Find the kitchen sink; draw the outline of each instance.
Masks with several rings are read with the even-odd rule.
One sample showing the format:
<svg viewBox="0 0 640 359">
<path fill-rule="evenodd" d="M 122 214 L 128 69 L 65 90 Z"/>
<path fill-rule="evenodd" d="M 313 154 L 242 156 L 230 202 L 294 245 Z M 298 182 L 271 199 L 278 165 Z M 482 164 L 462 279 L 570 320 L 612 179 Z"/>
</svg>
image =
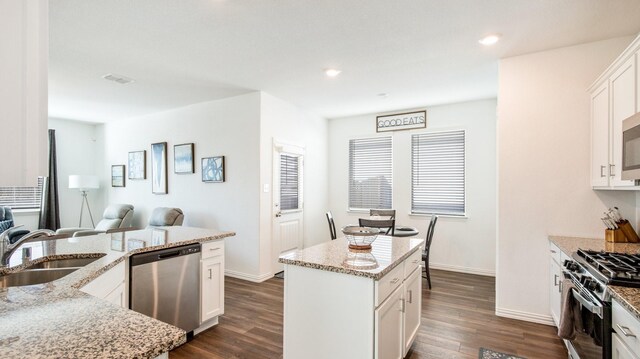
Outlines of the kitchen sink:
<svg viewBox="0 0 640 359">
<path fill-rule="evenodd" d="M 0 288 L 18 286 L 22 286 L 46 283 L 59 279 L 77 270 L 79 268 L 58 268 L 56 269 L 39 269 L 25 270 L 18 272 L 8 274 L 0 277 Z"/>
<path fill-rule="evenodd" d="M 94 258 L 79 258 L 59 259 L 55 259 L 42 262 L 26 267 L 26 269 L 40 269 L 63 268 L 73 268 L 82 267 L 91 263 L 95 261 L 101 257 L 96 257 Z"/>
</svg>

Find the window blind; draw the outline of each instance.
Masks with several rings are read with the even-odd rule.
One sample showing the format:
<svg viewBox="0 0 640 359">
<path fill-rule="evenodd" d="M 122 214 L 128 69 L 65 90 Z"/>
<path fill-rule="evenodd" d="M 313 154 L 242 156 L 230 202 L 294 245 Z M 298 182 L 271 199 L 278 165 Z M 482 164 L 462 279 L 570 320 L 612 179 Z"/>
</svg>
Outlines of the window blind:
<svg viewBox="0 0 640 359">
<path fill-rule="evenodd" d="M 460 130 L 412 135 L 412 213 L 431 213 L 451 215 L 465 215 L 465 130 Z"/>
<path fill-rule="evenodd" d="M 391 136 L 362 139 L 352 139 L 349 143 L 349 209 L 369 209 L 373 208 L 384 209 L 388 209 L 392 208 L 392 139 Z"/>
<path fill-rule="evenodd" d="M 0 187 L 0 206 L 7 206 L 13 209 L 31 209 L 40 207 L 41 198 L 44 179 L 43 177 L 39 177 L 37 187 Z"/>
<path fill-rule="evenodd" d="M 298 157 L 284 154 L 281 154 L 280 159 L 280 205 L 281 210 L 288 210 L 299 209 L 299 162 Z"/>
</svg>

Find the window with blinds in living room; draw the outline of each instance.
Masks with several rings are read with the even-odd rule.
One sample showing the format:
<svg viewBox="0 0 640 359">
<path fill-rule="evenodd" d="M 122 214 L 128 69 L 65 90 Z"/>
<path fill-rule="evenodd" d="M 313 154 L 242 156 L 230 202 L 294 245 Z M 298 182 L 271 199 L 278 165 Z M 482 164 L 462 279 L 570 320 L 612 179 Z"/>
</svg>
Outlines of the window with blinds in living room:
<svg viewBox="0 0 640 359">
<path fill-rule="evenodd" d="M 465 216 L 465 130 L 451 131 L 427 133 L 412 135 L 411 151 L 412 155 L 412 188 L 411 193 L 412 199 L 411 212 L 415 214 L 435 214 L 459 216 Z"/>
<path fill-rule="evenodd" d="M 353 139 L 349 141 L 349 210 L 368 210 L 372 208 L 384 209 L 388 209 L 392 208 L 392 136 L 380 137 L 358 139 Z"/>
<path fill-rule="evenodd" d="M 0 187 L 0 206 L 6 206 L 15 209 L 38 209 L 40 206 L 44 177 L 40 177 L 36 187 Z"/>
</svg>

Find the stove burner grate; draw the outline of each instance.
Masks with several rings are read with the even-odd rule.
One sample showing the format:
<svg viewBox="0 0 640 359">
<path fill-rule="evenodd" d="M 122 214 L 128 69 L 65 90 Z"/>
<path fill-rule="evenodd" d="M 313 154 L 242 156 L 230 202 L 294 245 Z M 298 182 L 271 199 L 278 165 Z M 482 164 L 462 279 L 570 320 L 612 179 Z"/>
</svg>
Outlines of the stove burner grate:
<svg viewBox="0 0 640 359">
<path fill-rule="evenodd" d="M 640 286 L 640 255 L 634 254 L 607 252 L 602 252 L 590 250 L 585 250 L 579 249 L 576 254 L 585 261 L 587 265 L 603 277 L 607 283 L 616 285 L 633 286 Z"/>
</svg>

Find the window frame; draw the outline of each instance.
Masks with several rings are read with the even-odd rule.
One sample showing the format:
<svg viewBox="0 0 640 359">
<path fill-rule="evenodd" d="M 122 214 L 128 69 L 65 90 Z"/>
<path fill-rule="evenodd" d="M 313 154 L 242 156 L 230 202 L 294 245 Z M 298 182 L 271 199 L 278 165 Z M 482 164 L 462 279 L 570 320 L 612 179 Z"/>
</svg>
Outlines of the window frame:
<svg viewBox="0 0 640 359">
<path fill-rule="evenodd" d="M 361 208 L 351 207 L 351 166 L 350 159 L 351 155 L 350 148 L 350 144 L 352 140 L 361 140 L 374 139 L 389 138 L 391 143 L 391 159 L 390 163 L 391 169 L 391 200 L 389 209 L 393 209 L 394 198 L 393 176 L 394 178 L 394 137 L 392 133 L 383 133 L 379 134 L 374 134 L 355 137 L 351 137 L 347 139 L 347 182 L 346 180 L 347 188 L 347 213 L 369 213 L 370 208 Z"/>
<path fill-rule="evenodd" d="M 0 203 L 0 206 L 10 207 L 14 213 L 28 212 L 32 212 L 39 211 L 42 205 L 42 196 L 45 189 L 45 177 L 38 177 L 37 186 L 4 186 L 0 187 L 0 189 L 5 188 L 36 188 L 36 195 L 39 190 L 39 196 L 37 196 L 37 206 L 34 201 L 33 206 L 26 207 L 18 206 L 17 207 L 15 202 L 6 204 Z"/>
<path fill-rule="evenodd" d="M 467 165 L 468 161 L 467 155 L 468 143 L 468 129 L 463 127 L 457 127 L 455 128 L 451 128 L 416 132 L 411 134 L 411 137 L 409 143 L 410 161 L 410 182 L 411 184 L 409 202 L 410 202 L 409 215 L 412 216 L 430 216 L 434 214 L 440 217 L 459 218 L 468 219 L 467 185 L 468 169 Z M 462 131 L 464 136 L 464 141 L 463 166 L 464 170 L 463 185 L 463 189 L 464 193 L 463 198 L 464 210 L 462 214 L 446 213 L 442 213 L 434 211 L 424 212 L 418 212 L 414 211 L 413 204 L 414 189 L 413 182 L 413 173 L 414 169 L 413 164 L 413 135 L 425 135 L 445 133 L 456 132 Z"/>
</svg>

